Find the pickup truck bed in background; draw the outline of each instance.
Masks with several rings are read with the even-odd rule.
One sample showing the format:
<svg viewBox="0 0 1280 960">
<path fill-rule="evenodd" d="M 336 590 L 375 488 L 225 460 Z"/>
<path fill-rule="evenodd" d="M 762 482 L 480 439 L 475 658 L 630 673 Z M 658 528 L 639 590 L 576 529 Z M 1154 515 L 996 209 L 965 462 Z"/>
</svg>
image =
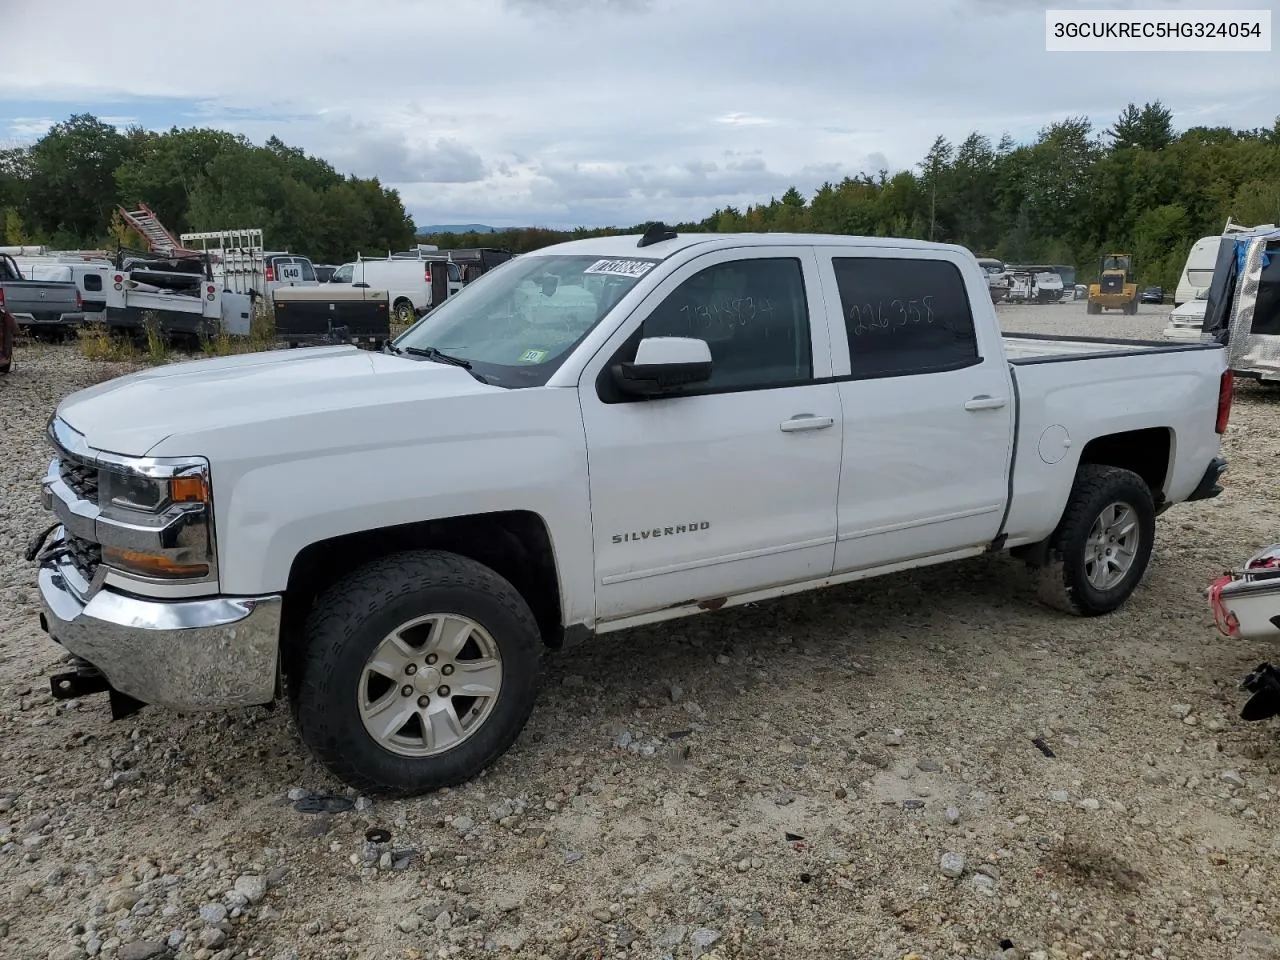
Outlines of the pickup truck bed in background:
<svg viewBox="0 0 1280 960">
<path fill-rule="evenodd" d="M 15 260 L 7 254 L 0 254 L 0 305 L 11 314 L 20 326 L 32 324 L 55 326 L 75 322 L 83 318 L 81 295 L 75 281 L 36 281 L 25 279 Z"/>
</svg>

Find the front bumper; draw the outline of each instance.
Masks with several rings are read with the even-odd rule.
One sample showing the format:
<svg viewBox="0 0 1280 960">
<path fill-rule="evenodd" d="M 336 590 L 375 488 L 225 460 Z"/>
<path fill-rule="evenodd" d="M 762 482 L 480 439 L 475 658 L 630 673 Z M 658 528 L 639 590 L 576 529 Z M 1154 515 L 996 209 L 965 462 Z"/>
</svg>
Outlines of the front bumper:
<svg viewBox="0 0 1280 960">
<path fill-rule="evenodd" d="M 187 711 L 235 708 L 271 702 L 276 696 L 282 596 L 278 595 L 255 597 L 214 597 L 169 601 L 143 599 L 85 583 L 69 560 L 57 557 L 42 562 L 38 576 L 43 611 L 40 625 L 66 649 L 98 669 L 114 689 L 145 703 Z M 59 540 L 65 535 L 60 528 L 55 537 Z"/>
</svg>

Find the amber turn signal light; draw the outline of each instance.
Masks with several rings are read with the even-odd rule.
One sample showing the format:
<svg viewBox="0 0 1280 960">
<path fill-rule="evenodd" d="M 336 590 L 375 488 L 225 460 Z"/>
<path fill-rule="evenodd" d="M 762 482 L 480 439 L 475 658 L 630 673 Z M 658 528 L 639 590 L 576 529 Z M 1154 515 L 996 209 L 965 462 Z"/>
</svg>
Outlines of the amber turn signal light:
<svg viewBox="0 0 1280 960">
<path fill-rule="evenodd" d="M 152 577 L 168 579 L 184 579 L 208 576 L 209 568 L 207 564 L 180 564 L 160 555 L 112 547 L 103 547 L 103 558 L 106 563 L 121 569 Z"/>
<path fill-rule="evenodd" d="M 208 490 L 204 478 L 200 476 L 184 476 L 171 478 L 169 482 L 171 500 L 176 503 L 202 503 L 208 501 Z"/>
</svg>

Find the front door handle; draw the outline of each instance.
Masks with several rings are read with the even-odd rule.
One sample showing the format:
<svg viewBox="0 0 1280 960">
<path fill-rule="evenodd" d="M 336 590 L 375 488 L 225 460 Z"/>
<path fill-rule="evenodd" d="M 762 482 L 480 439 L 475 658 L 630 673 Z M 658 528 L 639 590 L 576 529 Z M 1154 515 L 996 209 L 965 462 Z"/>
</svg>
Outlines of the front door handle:
<svg viewBox="0 0 1280 960">
<path fill-rule="evenodd" d="M 781 423 L 779 428 L 784 432 L 796 432 L 823 429 L 831 427 L 834 423 L 834 418 L 805 414 L 795 416 Z"/>
<path fill-rule="evenodd" d="M 979 395 L 965 402 L 964 407 L 967 411 L 977 411 L 995 409 L 1003 408 L 1007 402 L 1006 398 L 1000 397 L 992 397 L 988 395 Z"/>
</svg>

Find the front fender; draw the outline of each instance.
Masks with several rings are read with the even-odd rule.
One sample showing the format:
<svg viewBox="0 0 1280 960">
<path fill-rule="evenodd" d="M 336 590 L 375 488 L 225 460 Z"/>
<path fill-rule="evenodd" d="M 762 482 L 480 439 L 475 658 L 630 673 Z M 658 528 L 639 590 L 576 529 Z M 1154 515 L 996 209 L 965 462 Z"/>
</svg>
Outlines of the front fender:
<svg viewBox="0 0 1280 960">
<path fill-rule="evenodd" d="M 305 418 L 286 429 L 279 421 L 249 435 L 220 435 L 189 446 L 209 450 L 221 592 L 231 595 L 284 591 L 295 557 L 309 545 L 348 534 L 437 519 L 514 510 L 530 511 L 543 517 L 553 544 L 567 623 L 593 615 L 593 558 L 585 441 L 576 391 L 563 389 L 515 390 L 386 409 L 358 417 L 354 411 Z"/>
</svg>

